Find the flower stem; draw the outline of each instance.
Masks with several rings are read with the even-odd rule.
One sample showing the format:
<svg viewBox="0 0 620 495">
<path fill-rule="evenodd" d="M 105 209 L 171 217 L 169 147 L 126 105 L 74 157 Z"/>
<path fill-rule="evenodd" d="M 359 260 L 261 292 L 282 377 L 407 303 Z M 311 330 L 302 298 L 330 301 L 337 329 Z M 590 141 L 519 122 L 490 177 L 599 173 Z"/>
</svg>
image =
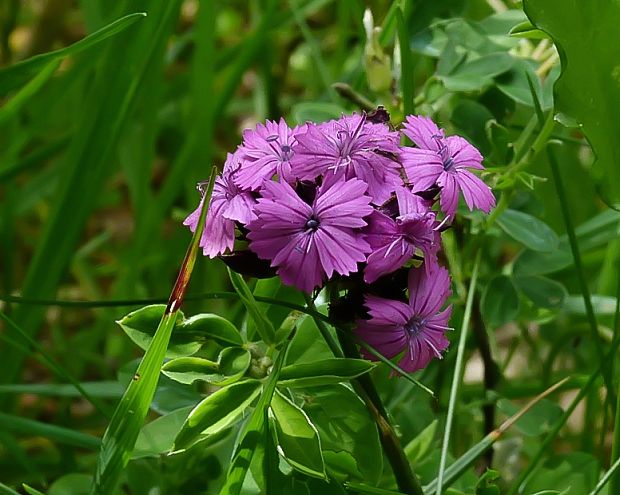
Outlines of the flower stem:
<svg viewBox="0 0 620 495">
<path fill-rule="evenodd" d="M 383 449 L 392 468 L 399 490 L 407 495 L 423 495 L 423 491 L 418 479 L 412 470 L 396 434 L 390 422 L 385 408 L 370 376 L 364 374 L 351 382 L 355 391 L 365 403 L 377 425 Z M 339 347 L 323 320 L 313 316 L 316 325 L 335 356 L 359 359 L 360 355 L 355 344 L 342 333 L 338 332 Z M 313 313 L 317 311 L 313 301 L 310 297 L 306 296 L 306 304 Z"/>
</svg>

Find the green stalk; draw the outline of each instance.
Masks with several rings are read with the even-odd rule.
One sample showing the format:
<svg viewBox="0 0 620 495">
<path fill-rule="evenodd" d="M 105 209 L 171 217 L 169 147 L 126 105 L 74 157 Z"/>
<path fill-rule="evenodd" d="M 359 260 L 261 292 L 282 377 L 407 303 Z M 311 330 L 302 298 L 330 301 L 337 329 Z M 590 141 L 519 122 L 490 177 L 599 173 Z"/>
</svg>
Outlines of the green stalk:
<svg viewBox="0 0 620 495">
<path fill-rule="evenodd" d="M 414 101 L 414 84 L 413 63 L 411 51 L 409 44 L 410 39 L 404 17 L 403 12 L 400 8 L 396 10 L 397 29 L 398 35 L 398 41 L 400 48 L 401 63 L 400 86 L 403 103 L 403 115 L 411 115 L 415 112 Z"/>
<path fill-rule="evenodd" d="M 569 242 L 574 260 L 578 279 L 585 306 L 587 318 L 590 326 L 591 336 L 597 351 L 599 359 L 604 360 L 604 354 L 603 343 L 598 331 L 598 326 L 591 300 L 590 292 L 585 275 L 578 244 L 577 238 L 570 214 L 570 210 L 558 164 L 554 154 L 550 147 L 547 147 L 547 153 L 550 166 L 568 236 Z M 615 404 L 615 392 L 608 362 L 602 360 L 602 373 L 607 391 L 609 401 Z"/>
<path fill-rule="evenodd" d="M 177 317 L 195 262 L 207 215 L 209 200 L 215 182 L 216 168 L 213 167 L 207 190 L 204 197 L 199 221 L 170 296 L 164 313 L 151 343 L 139 365 L 138 369 L 121 400 L 103 437 L 93 485 L 91 489 L 91 495 L 106 495 L 114 491 L 122 471 L 128 462 L 140 430 L 147 414 L 157 386 L 160 370 Z"/>
<path fill-rule="evenodd" d="M 603 488 L 607 483 L 616 473 L 620 467 L 620 459 L 617 459 L 614 463 L 597 484 L 595 488 L 591 491 L 589 495 L 597 495 Z M 611 488 L 609 493 L 618 493 L 613 491 L 613 488 Z"/>
<path fill-rule="evenodd" d="M 620 388 L 619 388 L 617 397 L 616 412 L 614 424 L 614 432 L 611 457 L 612 461 L 616 463 L 620 458 Z M 620 258 L 616 258 L 617 267 L 618 274 L 616 296 L 616 304 L 614 318 L 614 333 L 616 341 L 620 340 Z M 616 475 L 611 478 L 610 493 L 620 493 L 620 475 Z"/>
<path fill-rule="evenodd" d="M 440 462 L 437 480 L 437 484 L 436 495 L 441 495 L 443 488 L 450 436 L 454 418 L 460 383 L 462 378 L 467 331 L 472 312 L 473 301 L 476 288 L 481 251 L 479 250 L 476 255 L 470 283 L 457 351 L 455 369 L 452 383 L 442 446 Z"/>
<path fill-rule="evenodd" d="M 383 449 L 392 468 L 399 490 L 408 495 L 423 495 L 422 488 L 418 479 L 412 470 L 398 438 L 389 420 L 387 413 L 371 378 L 364 374 L 351 382 L 356 392 L 365 403 L 370 413 L 376 422 Z M 331 334 L 324 321 L 313 314 L 314 319 L 316 324 L 331 350 L 337 357 L 360 358 L 359 352 L 352 341 L 348 340 L 342 332 L 338 333 L 340 348 Z M 313 301 L 309 296 L 305 296 L 308 307 L 313 313 L 318 313 Z"/>
</svg>

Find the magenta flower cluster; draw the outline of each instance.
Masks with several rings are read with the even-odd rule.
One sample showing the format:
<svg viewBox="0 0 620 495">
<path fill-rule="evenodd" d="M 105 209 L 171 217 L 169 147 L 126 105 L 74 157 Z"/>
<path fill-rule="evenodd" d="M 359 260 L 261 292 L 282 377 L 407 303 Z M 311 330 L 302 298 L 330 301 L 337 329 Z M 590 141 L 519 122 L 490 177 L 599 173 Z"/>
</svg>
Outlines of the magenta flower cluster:
<svg viewBox="0 0 620 495">
<path fill-rule="evenodd" d="M 415 257 L 424 261 L 420 267 L 409 269 L 409 303 L 367 295 L 364 301 L 370 318 L 357 321 L 357 334 L 389 358 L 404 353 L 399 364 L 409 372 L 424 367 L 433 356 L 440 357 L 448 342 L 445 335 L 451 308 L 441 310 L 451 290 L 448 272 L 437 264 L 437 254 L 441 247 L 440 230 L 453 220 L 461 193 L 468 208 L 489 212 L 496 202 L 490 188 L 470 170 L 482 170 L 482 157 L 476 148 L 460 136 L 448 136 L 428 117 L 408 116 L 400 133 L 386 123 L 362 113 L 318 124 L 310 122 L 291 129 L 284 120 L 257 125 L 256 129 L 244 131 L 242 144 L 226 160 L 223 171 L 215 183 L 200 244 L 205 255 L 213 258 L 233 250 L 235 239 L 241 237 L 248 241 L 249 249 L 276 269 L 283 283 L 309 293 L 329 282 L 359 273 L 371 294 L 373 283 L 405 266 Z M 201 206 L 183 222 L 195 232 Z M 401 146 L 401 131 L 416 146 Z"/>
</svg>

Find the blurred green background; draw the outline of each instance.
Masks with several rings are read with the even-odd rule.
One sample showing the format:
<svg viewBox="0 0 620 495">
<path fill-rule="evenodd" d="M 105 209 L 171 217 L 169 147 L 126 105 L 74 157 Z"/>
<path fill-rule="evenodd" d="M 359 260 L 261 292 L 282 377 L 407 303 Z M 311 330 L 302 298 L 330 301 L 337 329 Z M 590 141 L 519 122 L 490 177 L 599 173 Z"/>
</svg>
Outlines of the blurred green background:
<svg viewBox="0 0 620 495">
<path fill-rule="evenodd" d="M 303 0 L 204 1 L 0 0 L 0 261 L 0 295 L 24 297 L 21 303 L 2 302 L 0 307 L 22 331 L 0 322 L 0 481 L 14 487 L 23 482 L 45 487 L 68 472 L 91 473 L 96 452 L 19 421 L 24 418 L 101 436 L 108 421 L 70 387 L 22 334 L 30 335 L 54 361 L 112 408 L 123 391 L 116 377 L 141 352 L 113 322 L 135 307 L 131 300 L 167 297 L 191 235 L 180 223 L 199 201 L 196 185 L 240 143 L 242 129 L 283 115 L 289 124 L 328 119 L 359 109 L 361 100 L 386 106 L 397 123 L 408 110 L 431 115 L 451 132 L 463 134 L 482 150 L 490 173 L 486 177 L 505 207 L 529 216 L 500 215 L 478 244 L 484 247 L 481 289 L 477 297 L 478 319 L 485 322 L 502 379 L 485 389 L 478 341 L 473 339 L 454 448 L 460 453 L 487 432 L 479 405 L 503 397 L 520 403 L 569 373 L 575 380 L 565 389 L 576 390 L 597 364 L 557 198 L 545 155 L 533 146 L 539 132 L 528 76 L 545 112 L 552 108 L 552 86 L 559 74 L 559 57 L 551 42 L 530 26 L 532 36 L 508 36 L 511 29 L 527 21 L 520 4 L 511 0 L 402 1 L 406 44 L 395 51 L 397 33 L 394 11 L 402 2 Z M 605 344 L 611 340 L 620 217 L 599 199 L 589 175 L 592 153 L 581 133 L 557 126 L 549 136 L 563 144 L 556 150 L 583 253 Z M 585 467 L 588 487 L 609 455 L 611 416 L 595 390 L 558 441 L 559 450 L 582 451 L 584 458 L 569 461 Z M 434 363 L 421 378 L 438 393 L 438 402 L 423 400 L 413 416 L 411 384 L 382 378 L 387 401 L 408 443 L 445 408 L 454 356 L 451 352 L 442 363 Z M 183 467 L 134 460 L 128 473 L 132 493 L 148 493 L 137 478 L 169 476 L 169 493 L 203 477 L 217 476 L 217 463 L 196 457 Z M 485 231 L 482 217 L 469 213 L 448 238 L 457 307 L 463 306 L 468 267 L 476 233 Z M 217 291 L 229 288 L 224 268 L 218 260 L 200 259 L 189 292 Z M 514 439 L 499 451 L 509 480 L 519 471 L 519 456 L 510 459 L 511 450 L 530 456 L 544 428 Z M 238 320 L 240 307 L 228 301 L 187 301 L 184 312 L 213 311 Z M 183 404 L 177 392 L 159 397 L 152 416 Z M 562 411 L 552 402 L 532 421 L 548 425 Z M 363 15 L 368 6 L 380 31 L 369 41 Z M 119 23 L 75 46 L 76 42 L 122 18 Z M 121 301 L 125 307 L 107 306 L 101 301 Z M 139 11 L 148 15 L 123 18 Z M 514 411 L 506 404 L 500 414 Z M 542 235 L 548 244 L 535 244 Z"/>
</svg>

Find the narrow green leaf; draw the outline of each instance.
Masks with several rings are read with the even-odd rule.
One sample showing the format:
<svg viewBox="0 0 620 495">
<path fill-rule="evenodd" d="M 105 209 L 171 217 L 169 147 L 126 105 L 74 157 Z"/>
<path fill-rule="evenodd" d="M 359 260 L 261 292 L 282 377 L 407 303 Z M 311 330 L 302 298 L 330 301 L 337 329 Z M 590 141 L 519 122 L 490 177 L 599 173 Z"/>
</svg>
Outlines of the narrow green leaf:
<svg viewBox="0 0 620 495">
<path fill-rule="evenodd" d="M 235 449 L 232 461 L 229 467 L 225 483 L 220 491 L 220 495 L 239 495 L 245 478 L 253 457 L 256 445 L 265 434 L 267 419 L 267 411 L 273 396 L 286 353 L 288 342 L 286 342 L 280 352 L 258 402 L 250 418 L 246 424 L 240 436 L 240 440 Z"/>
<path fill-rule="evenodd" d="M 234 288 L 239 295 L 248 312 L 254 321 L 258 332 L 261 338 L 265 343 L 270 344 L 275 341 L 275 330 L 271 322 L 266 317 L 257 304 L 253 295 L 242 276 L 228 268 L 229 277 Z"/>
<path fill-rule="evenodd" d="M 515 210 L 507 209 L 497 218 L 497 223 L 505 232 L 516 240 L 532 250 L 537 251 L 549 252 L 558 248 L 559 244 L 559 239 L 556 233 L 545 223 L 529 214 Z"/>
<path fill-rule="evenodd" d="M 514 26 L 509 32 L 509 36 L 530 39 L 548 39 L 549 37 L 545 32 L 538 29 L 528 20 L 526 20 Z"/>
<path fill-rule="evenodd" d="M 23 84 L 41 70 L 45 65 L 70 55 L 74 55 L 124 30 L 138 20 L 146 16 L 146 13 L 134 13 L 123 17 L 100 29 L 79 41 L 67 47 L 62 48 L 58 50 L 38 55 L 5 68 L 0 69 L 0 95 L 4 95 L 11 90 Z"/>
<path fill-rule="evenodd" d="M 104 435 L 95 473 L 94 482 L 91 493 L 95 495 L 106 495 L 114 490 L 118 482 L 121 472 L 128 462 L 141 428 L 154 396 L 160 374 L 160 370 L 182 301 L 193 270 L 199 245 L 208 211 L 207 205 L 215 183 L 215 173 L 212 173 L 205 196 L 207 198 L 202 207 L 197 227 L 180 269 L 163 317 L 147 350 L 139 365 L 136 373 L 117 407 Z"/>
<path fill-rule="evenodd" d="M 3 413 L 0 413 L 0 428 L 4 431 L 10 431 L 16 433 L 24 434 L 30 437 L 41 437 L 50 439 L 61 444 L 70 445 L 91 450 L 95 450 L 99 448 L 101 442 L 99 438 L 70 429 L 58 426 Z"/>
<path fill-rule="evenodd" d="M 297 406 L 276 390 L 271 402 L 270 407 L 275 419 L 274 423 L 277 442 L 279 450 L 284 458 L 292 467 L 309 476 L 326 479 L 325 467 L 318 432 L 306 414 Z"/>
<path fill-rule="evenodd" d="M 374 363 L 361 359 L 331 358 L 308 363 L 293 364 L 285 367 L 281 370 L 279 385 L 293 388 L 302 387 L 324 385 L 347 381 L 370 371 L 375 367 Z"/>
<path fill-rule="evenodd" d="M 429 452 L 435 437 L 438 425 L 438 420 L 434 420 L 421 432 L 406 445 L 404 449 L 406 455 L 409 461 L 414 464 L 422 460 Z"/>
</svg>

